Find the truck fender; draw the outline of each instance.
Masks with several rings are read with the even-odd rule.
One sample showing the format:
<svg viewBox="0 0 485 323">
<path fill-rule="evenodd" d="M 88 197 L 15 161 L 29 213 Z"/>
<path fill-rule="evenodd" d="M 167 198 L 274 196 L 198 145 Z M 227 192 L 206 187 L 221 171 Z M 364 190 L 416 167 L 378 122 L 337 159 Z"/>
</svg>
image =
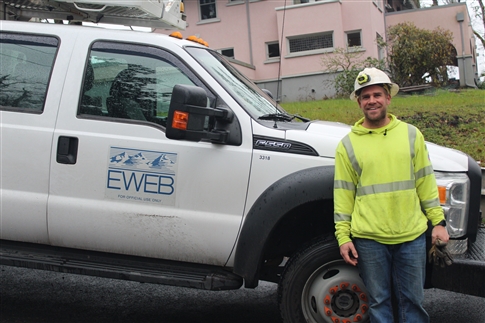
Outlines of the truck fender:
<svg viewBox="0 0 485 323">
<path fill-rule="evenodd" d="M 333 200 L 334 166 L 321 166 L 303 170 L 290 174 L 279 180 L 267 188 L 255 202 L 248 213 L 242 227 L 236 248 L 234 267 L 234 272 L 244 278 L 246 287 L 253 288 L 258 285 L 258 281 L 259 271 L 262 265 L 265 248 L 273 229 L 276 225 L 288 212 L 297 207 L 309 202 L 321 200 Z"/>
</svg>

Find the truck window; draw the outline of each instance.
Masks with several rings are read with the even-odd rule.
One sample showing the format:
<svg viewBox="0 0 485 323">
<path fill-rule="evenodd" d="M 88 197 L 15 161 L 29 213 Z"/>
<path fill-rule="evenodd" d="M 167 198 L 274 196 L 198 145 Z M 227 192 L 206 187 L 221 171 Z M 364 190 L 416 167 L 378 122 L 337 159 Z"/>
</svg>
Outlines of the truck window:
<svg viewBox="0 0 485 323">
<path fill-rule="evenodd" d="M 219 83 L 223 87 L 239 102 L 242 107 L 256 119 L 263 115 L 279 113 L 286 113 L 279 105 L 277 106 L 264 95 L 261 89 L 260 89 L 244 75 L 228 62 L 224 56 L 210 49 L 199 47 L 187 47 L 186 49 Z"/>
<path fill-rule="evenodd" d="M 81 117 L 98 116 L 109 118 L 152 122 L 165 127 L 173 87 L 177 84 L 184 84 L 202 86 L 201 82 L 174 56 L 160 49 L 146 46 L 104 42 L 98 42 L 93 45 L 86 66 L 82 91 L 78 113 Z"/>
<path fill-rule="evenodd" d="M 33 36 L 24 34 L 6 33 L 2 32 L 0 35 L 0 109 L 9 110 L 18 110 L 23 112 L 40 113 L 43 111 L 46 94 L 51 72 L 57 51 L 58 41 L 55 37 Z"/>
</svg>

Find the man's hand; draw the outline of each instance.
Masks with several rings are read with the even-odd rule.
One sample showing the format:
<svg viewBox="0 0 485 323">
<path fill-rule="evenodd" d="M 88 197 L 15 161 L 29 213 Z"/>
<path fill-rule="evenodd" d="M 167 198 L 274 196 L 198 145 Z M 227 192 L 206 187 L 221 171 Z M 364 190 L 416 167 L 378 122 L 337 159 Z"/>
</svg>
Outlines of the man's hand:
<svg viewBox="0 0 485 323">
<path fill-rule="evenodd" d="M 451 254 L 447 250 L 446 246 L 449 240 L 449 235 L 445 226 L 438 225 L 433 228 L 432 233 L 432 246 L 428 253 L 430 263 L 434 263 L 437 266 L 443 267 L 451 265 L 453 261 Z"/>
<path fill-rule="evenodd" d="M 436 243 L 437 239 L 441 240 L 442 243 L 447 244 L 449 240 L 449 235 L 447 230 L 446 227 L 439 225 L 436 226 L 435 225 L 432 231 L 432 240 L 431 242 L 433 246 Z"/>
<path fill-rule="evenodd" d="M 353 243 L 352 242 L 348 242 L 346 243 L 341 245 L 340 248 L 340 253 L 345 262 L 351 265 L 356 266 L 358 262 L 357 260 L 358 256 L 357 252 Z"/>
</svg>

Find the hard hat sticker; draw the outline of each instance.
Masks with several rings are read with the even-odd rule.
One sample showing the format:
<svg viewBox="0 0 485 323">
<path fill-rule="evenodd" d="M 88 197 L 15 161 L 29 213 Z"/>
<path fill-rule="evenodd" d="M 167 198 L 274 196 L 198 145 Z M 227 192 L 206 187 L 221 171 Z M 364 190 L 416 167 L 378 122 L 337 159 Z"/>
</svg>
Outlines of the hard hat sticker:
<svg viewBox="0 0 485 323">
<path fill-rule="evenodd" d="M 369 75 L 365 74 L 360 74 L 357 79 L 358 84 L 361 85 L 370 81 L 371 79 L 371 77 Z"/>
</svg>

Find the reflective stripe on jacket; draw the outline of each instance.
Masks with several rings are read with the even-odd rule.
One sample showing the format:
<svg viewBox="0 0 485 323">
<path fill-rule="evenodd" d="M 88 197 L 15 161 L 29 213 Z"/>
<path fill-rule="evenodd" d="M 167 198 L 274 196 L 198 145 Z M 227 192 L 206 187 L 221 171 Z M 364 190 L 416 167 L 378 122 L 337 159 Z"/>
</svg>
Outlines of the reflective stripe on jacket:
<svg viewBox="0 0 485 323">
<path fill-rule="evenodd" d="M 352 130 L 339 144 L 336 151 L 334 193 L 334 218 L 337 238 L 339 245 L 351 241 L 351 237 L 371 239 L 384 244 L 397 244 L 413 240 L 426 231 L 428 218 L 434 226 L 445 217 L 440 205 L 436 181 L 422 133 L 415 127 L 399 120 L 393 115 L 389 115 L 391 120 L 389 124 L 379 129 L 366 129 L 362 125 L 364 119 L 359 120 L 352 128 Z"/>
</svg>

